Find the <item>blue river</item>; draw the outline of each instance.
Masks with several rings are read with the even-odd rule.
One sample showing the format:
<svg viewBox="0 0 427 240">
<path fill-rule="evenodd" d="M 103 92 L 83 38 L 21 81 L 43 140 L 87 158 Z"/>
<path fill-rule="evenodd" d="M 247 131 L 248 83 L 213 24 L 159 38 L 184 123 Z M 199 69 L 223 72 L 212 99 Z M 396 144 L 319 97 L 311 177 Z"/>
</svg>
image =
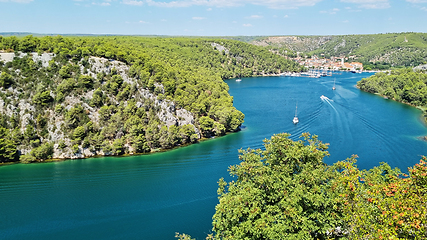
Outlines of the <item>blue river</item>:
<svg viewBox="0 0 427 240">
<path fill-rule="evenodd" d="M 421 111 L 379 96 L 362 92 L 355 87 L 356 82 L 372 74 L 337 73 L 330 77 L 316 78 L 290 77 L 269 77 L 245 78 L 240 82 L 227 80 L 235 106 L 245 114 L 245 122 L 240 132 L 170 151 L 148 155 L 124 157 L 109 157 L 38 164 L 18 164 L 0 167 L 0 239 L 41 239 L 45 240 L 70 239 L 174 239 L 175 232 L 186 233 L 197 239 L 204 239 L 212 230 L 212 218 L 217 202 L 217 182 L 220 178 L 231 179 L 227 171 L 228 166 L 239 163 L 237 149 L 262 148 L 262 141 L 277 133 L 288 132 L 295 141 L 304 132 L 318 135 L 320 140 L 330 144 L 330 156 L 323 159 L 329 164 L 345 159 L 355 154 L 359 155 L 357 164 L 359 168 L 368 169 L 385 162 L 404 171 L 419 161 L 427 152 L 427 143 L 419 138 L 427 134 L 427 129 L 421 119 Z M 299 121 L 296 126 L 292 122 L 297 104 Z M 335 80 L 336 90 L 331 90 Z"/>
</svg>

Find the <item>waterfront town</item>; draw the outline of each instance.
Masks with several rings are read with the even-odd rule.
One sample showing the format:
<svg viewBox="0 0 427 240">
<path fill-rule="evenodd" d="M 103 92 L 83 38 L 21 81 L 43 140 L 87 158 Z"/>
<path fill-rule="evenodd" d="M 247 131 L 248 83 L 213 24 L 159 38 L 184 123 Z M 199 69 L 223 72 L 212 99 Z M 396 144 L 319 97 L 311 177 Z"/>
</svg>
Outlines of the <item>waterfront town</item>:
<svg viewBox="0 0 427 240">
<path fill-rule="evenodd" d="M 354 59 L 355 56 L 343 57 L 331 57 L 330 59 L 322 58 L 317 57 L 319 56 L 314 55 L 310 58 L 307 58 L 299 57 L 292 59 L 295 61 L 309 69 L 328 70 L 346 70 L 350 71 L 357 72 L 363 71 L 363 64 L 359 62 L 348 62 L 348 60 Z"/>
</svg>

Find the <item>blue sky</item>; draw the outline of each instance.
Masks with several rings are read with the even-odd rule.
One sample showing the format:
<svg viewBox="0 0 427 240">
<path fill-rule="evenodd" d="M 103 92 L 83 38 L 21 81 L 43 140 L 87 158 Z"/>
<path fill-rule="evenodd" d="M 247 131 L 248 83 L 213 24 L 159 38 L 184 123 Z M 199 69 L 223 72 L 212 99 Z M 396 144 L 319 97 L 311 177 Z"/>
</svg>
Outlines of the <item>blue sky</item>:
<svg viewBox="0 0 427 240">
<path fill-rule="evenodd" d="M 269 0 L 176 0 L 172 1 L 164 0 L 0 0 L 0 32 L 22 32 L 68 34 L 113 34 L 136 35 L 180 35 L 203 36 L 232 36 L 243 35 L 247 36 L 264 35 L 318 35 L 361 34 L 400 32 L 427 32 L 427 0 Z"/>
</svg>

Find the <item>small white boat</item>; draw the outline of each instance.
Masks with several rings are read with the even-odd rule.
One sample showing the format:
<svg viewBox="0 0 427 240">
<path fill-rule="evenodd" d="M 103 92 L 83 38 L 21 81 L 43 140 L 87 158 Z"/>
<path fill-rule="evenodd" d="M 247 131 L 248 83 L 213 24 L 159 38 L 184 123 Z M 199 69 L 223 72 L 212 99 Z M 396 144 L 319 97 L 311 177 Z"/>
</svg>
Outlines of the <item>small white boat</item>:
<svg viewBox="0 0 427 240">
<path fill-rule="evenodd" d="M 293 119 L 293 123 L 296 124 L 299 122 L 298 116 L 297 118 L 296 115 Z"/>
<path fill-rule="evenodd" d="M 236 79 L 236 83 L 237 82 L 243 81 L 240 79 Z"/>
<path fill-rule="evenodd" d="M 335 78 L 334 81 L 334 85 L 332 89 L 332 90 L 336 90 L 335 83 Z"/>
<path fill-rule="evenodd" d="M 297 116 L 297 104 L 296 106 L 295 117 L 293 119 L 293 123 L 296 124 L 300 121 L 299 120 Z"/>
</svg>

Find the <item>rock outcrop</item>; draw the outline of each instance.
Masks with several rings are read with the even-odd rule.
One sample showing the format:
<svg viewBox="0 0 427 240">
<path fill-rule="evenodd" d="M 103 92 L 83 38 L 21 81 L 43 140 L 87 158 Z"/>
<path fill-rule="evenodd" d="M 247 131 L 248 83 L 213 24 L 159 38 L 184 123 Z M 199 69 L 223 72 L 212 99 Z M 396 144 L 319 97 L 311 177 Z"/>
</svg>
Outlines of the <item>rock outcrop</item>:
<svg viewBox="0 0 427 240">
<path fill-rule="evenodd" d="M 96 79 L 98 73 L 110 74 L 113 69 L 122 77 L 124 83 L 137 87 L 135 94 L 128 99 L 134 99 L 137 94 L 136 107 L 144 107 L 144 101 L 149 100 L 155 105 L 157 118 L 168 127 L 173 125 L 177 126 L 192 125 L 199 139 L 201 137 L 200 132 L 195 123 L 194 115 L 185 109 L 176 109 L 175 102 L 162 98 L 160 99 L 156 94 L 147 89 L 140 87 L 137 80 L 129 76 L 129 66 L 122 62 L 98 57 L 88 57 L 89 66 L 83 66 L 81 60 L 79 63 L 81 72 Z M 63 131 L 66 121 L 64 115 L 57 113 L 52 109 L 46 109 L 44 115 L 49 116 L 47 122 L 47 138 L 40 141 L 54 143 L 54 149 L 53 158 L 64 159 L 84 158 L 99 155 L 110 155 L 113 153 L 100 150 L 96 150 L 92 147 L 84 147 L 80 144 L 77 151 L 71 149 L 73 143 L 69 133 L 67 134 Z M 11 87 L 7 89 L 0 89 L 0 92 L 4 95 L 11 96 L 6 102 L 4 98 L 0 98 L 0 113 L 9 116 L 20 116 L 20 127 L 21 133 L 23 134 L 28 124 L 36 121 L 36 114 L 37 110 L 31 98 L 23 99 L 16 98 L 19 94 L 17 89 Z M 72 94 L 66 95 L 61 104 L 64 109 L 68 111 L 77 105 L 81 106 L 89 118 L 94 123 L 99 123 L 100 119 L 98 109 L 88 104 L 88 100 L 93 98 L 94 90 L 89 90 L 80 95 Z M 51 53 L 31 53 L 32 60 L 40 65 L 44 68 L 48 67 L 53 58 L 54 60 L 55 54 Z M 0 53 L 0 59 L 3 63 L 10 62 L 17 57 L 21 58 L 28 55 L 25 53 Z M 27 146 L 18 148 L 21 154 L 29 153 L 31 149 Z M 159 83 L 155 83 L 155 87 L 164 93 L 164 89 L 163 85 Z M 125 143 L 125 147 L 132 153 L 134 148 L 129 143 Z M 50 97 L 55 98 L 55 93 L 53 90 Z M 61 148 L 59 142 L 62 142 L 66 147 Z M 121 104 L 116 100 L 112 100 L 118 105 Z"/>
</svg>

